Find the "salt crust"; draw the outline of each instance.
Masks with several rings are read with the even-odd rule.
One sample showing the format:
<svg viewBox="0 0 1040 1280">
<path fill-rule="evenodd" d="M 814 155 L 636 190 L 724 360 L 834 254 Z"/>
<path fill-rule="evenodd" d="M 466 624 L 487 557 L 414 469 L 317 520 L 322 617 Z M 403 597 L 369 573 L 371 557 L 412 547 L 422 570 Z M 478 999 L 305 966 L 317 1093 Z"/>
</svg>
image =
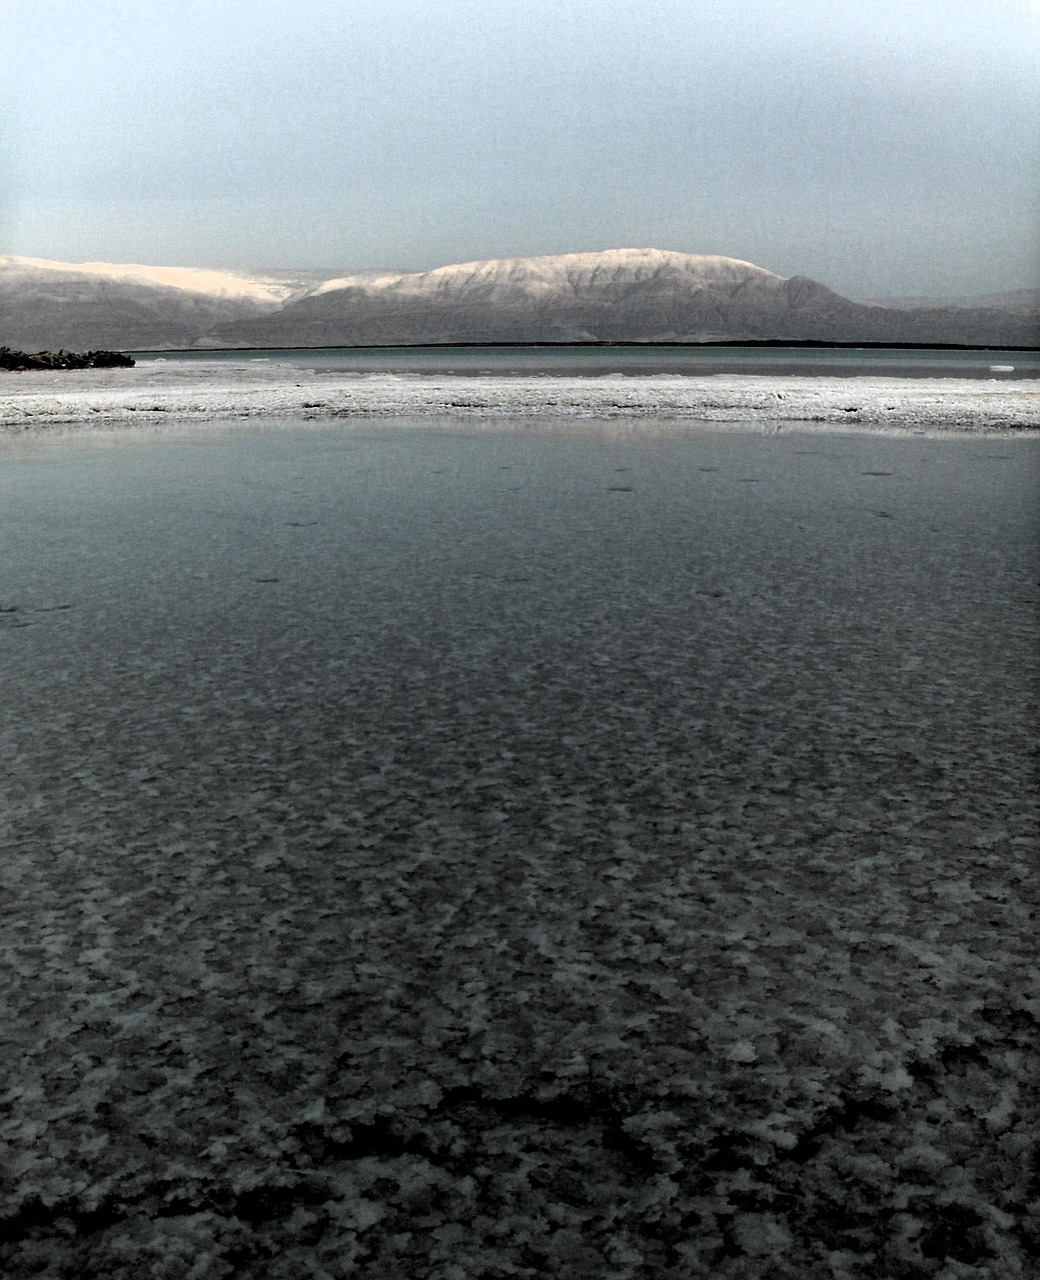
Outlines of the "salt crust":
<svg viewBox="0 0 1040 1280">
<path fill-rule="evenodd" d="M 1035 381 L 920 380 L 868 377 L 851 379 L 721 375 L 706 377 L 663 376 L 543 377 L 423 376 L 316 372 L 277 363 L 142 362 L 135 369 L 21 373 L 0 379 L 0 432 L 96 422 L 115 424 L 168 417 L 198 419 L 270 417 L 608 418 L 655 418 L 715 422 L 827 424 L 899 431 L 1040 432 L 1040 392 Z"/>
<path fill-rule="evenodd" d="M 1036 532 L 1028 502 L 1037 443 L 706 432 L 651 441 L 619 424 L 601 440 L 357 430 L 320 423 L 255 432 L 200 432 L 47 448 L 28 435 L 5 446 L 0 652 L 3 675 L 0 1113 L 0 1273 L 8 1280 L 512 1280 L 1032 1280 L 1040 1239 L 1037 1191 Z"/>
</svg>

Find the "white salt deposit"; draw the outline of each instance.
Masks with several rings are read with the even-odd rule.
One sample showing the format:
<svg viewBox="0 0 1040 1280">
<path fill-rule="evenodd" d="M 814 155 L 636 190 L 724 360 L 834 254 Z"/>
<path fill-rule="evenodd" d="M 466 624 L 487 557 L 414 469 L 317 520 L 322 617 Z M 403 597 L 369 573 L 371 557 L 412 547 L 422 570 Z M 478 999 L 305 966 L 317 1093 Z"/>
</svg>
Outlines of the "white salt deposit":
<svg viewBox="0 0 1040 1280">
<path fill-rule="evenodd" d="M 218 368 L 209 388 L 172 362 L 94 381 L 4 378 L 5 401 L 81 415 L 65 437 L 27 431 L 0 449 L 0 802 L 3 1193 L 0 1274 L 7 1280 L 89 1276 L 264 1280 L 326 1276 L 658 1280 L 1029 1280 L 1036 1276 L 1036 763 L 1038 439 L 946 438 L 729 428 L 663 416 L 725 398 L 767 406 L 774 380 L 327 379 L 257 365 L 234 386 Z M 986 386 L 824 390 L 802 380 L 785 398 L 924 415 L 954 396 L 992 425 Z M 347 422 L 262 419 L 273 396 L 346 406 Z M 364 421 L 403 402 L 458 415 L 450 432 Z M 236 404 L 248 422 L 153 425 L 172 404 Z M 151 422 L 135 434 L 82 429 L 87 401 L 106 420 Z M 617 422 L 571 424 L 615 398 Z M 499 404 L 527 406 L 521 423 L 489 422 Z"/>
<path fill-rule="evenodd" d="M 129 370 L 45 371 L 3 375 L 0 384 L 0 431 L 102 422 L 113 424 L 174 417 L 196 419 L 279 417 L 389 418 L 398 416 L 452 418 L 614 418 L 753 423 L 777 428 L 789 423 L 894 431 L 1040 432 L 1040 391 L 1035 380 L 767 377 L 746 375 L 557 377 L 360 374 L 308 370 L 278 362 L 275 352 L 268 363 L 253 361 L 144 362 Z"/>
</svg>

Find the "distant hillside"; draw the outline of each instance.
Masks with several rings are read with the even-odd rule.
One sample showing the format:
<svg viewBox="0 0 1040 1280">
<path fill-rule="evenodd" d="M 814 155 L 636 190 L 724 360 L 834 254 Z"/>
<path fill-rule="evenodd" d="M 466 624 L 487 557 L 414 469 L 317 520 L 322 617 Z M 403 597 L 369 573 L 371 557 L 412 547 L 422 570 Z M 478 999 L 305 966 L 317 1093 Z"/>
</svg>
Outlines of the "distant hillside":
<svg viewBox="0 0 1040 1280">
<path fill-rule="evenodd" d="M 340 276 L 315 271 L 254 273 L 96 263 L 70 264 L 15 257 L 0 258 L 0 343 L 21 349 L 102 347 L 120 349 L 318 346 L 472 342 L 795 340 L 1013 345 L 1037 345 L 1040 340 L 1040 310 L 1030 304 L 985 307 L 876 305 L 854 302 L 805 277 L 785 277 L 737 259 L 645 249 L 621 249 L 601 252 L 472 262 L 421 272 L 361 272 Z"/>
<path fill-rule="evenodd" d="M 216 324 L 256 317 L 274 311 L 316 286 L 321 280 L 305 272 L 258 274 L 105 263 L 70 264 L 30 258 L 0 257 L 0 344 L 26 350 L 69 348 L 161 349 L 191 347 Z"/>
</svg>

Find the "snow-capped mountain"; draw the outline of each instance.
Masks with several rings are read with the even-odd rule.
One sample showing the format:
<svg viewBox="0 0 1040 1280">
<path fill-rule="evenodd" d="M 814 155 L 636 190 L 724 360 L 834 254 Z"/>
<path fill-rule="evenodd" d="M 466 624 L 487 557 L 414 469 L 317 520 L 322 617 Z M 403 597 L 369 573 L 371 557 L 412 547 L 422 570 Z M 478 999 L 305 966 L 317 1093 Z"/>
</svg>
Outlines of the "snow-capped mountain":
<svg viewBox="0 0 1040 1280">
<path fill-rule="evenodd" d="M 218 334 L 227 345 L 338 345 L 416 342 L 557 341 L 701 341 L 740 339 L 1031 343 L 1037 330 L 1028 317 L 949 309 L 910 311 L 860 305 L 805 277 L 786 278 L 740 259 L 645 249 L 620 249 L 601 252 L 469 262 L 422 272 L 331 279 L 274 314 L 220 327 Z"/>
<path fill-rule="evenodd" d="M 92 277 L 113 283 L 142 285 L 222 298 L 246 299 L 262 305 L 279 306 L 295 293 L 292 285 L 271 276 L 258 276 L 245 273 L 186 267 L 170 267 L 94 262 L 75 264 L 28 257 L 0 257 L 0 268 L 18 271 L 27 276 L 33 273 L 43 273 L 55 280 L 59 277 Z"/>
<path fill-rule="evenodd" d="M 326 281 L 310 295 L 317 296 L 363 285 L 371 289 L 391 290 L 403 296 L 444 296 L 465 291 L 478 293 L 488 301 L 508 304 L 521 295 L 532 299 L 553 298 L 572 289 L 576 297 L 619 285 L 632 286 L 672 277 L 695 289 L 722 281 L 743 282 L 754 277 L 779 281 L 781 277 L 747 262 L 722 256 L 696 255 L 653 249 L 619 249 L 606 251 L 533 257 L 484 260 L 454 264 L 419 273 L 383 274 L 366 282 L 353 275 Z"/>
<path fill-rule="evenodd" d="M 996 345 L 1036 345 L 1038 331 L 1037 312 L 1022 308 L 905 307 L 856 303 L 805 277 L 785 277 L 740 259 L 642 248 L 470 262 L 419 272 L 238 272 L 96 263 L 72 264 L 14 257 L 0 258 L 0 344 L 23 348 L 101 346 L 126 349 L 364 345 L 467 342 L 784 340 L 988 343 Z"/>
<path fill-rule="evenodd" d="M 0 344 L 26 350 L 49 348 L 189 348 L 216 324 L 256 317 L 276 310 L 305 294 L 328 276 L 327 272 L 278 272 L 252 273 L 98 262 L 68 263 L 27 257 L 0 256 Z"/>
</svg>

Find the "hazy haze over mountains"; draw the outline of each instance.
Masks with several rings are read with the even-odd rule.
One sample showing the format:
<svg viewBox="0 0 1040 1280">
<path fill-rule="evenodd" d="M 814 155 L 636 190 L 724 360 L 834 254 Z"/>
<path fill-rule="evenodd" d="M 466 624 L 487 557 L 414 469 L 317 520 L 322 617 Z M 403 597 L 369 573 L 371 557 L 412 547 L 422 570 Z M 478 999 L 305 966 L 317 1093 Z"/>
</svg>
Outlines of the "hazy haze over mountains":
<svg viewBox="0 0 1040 1280">
<path fill-rule="evenodd" d="M 222 0 L 218 3 L 86 5 L 80 0 L 6 0 L 0 54 L 4 129 L 0 147 L 0 251 L 70 261 L 193 263 L 249 271 L 259 266 L 338 268 L 337 275 L 374 265 L 429 270 L 442 264 L 649 244 L 734 257 L 821 281 L 846 298 L 963 297 L 1040 286 L 1040 84 L 1036 72 L 1040 11 L 1037 0 L 609 0 Z"/>
<path fill-rule="evenodd" d="M 1023 288 L 1004 292 L 970 296 L 934 297 L 878 298 L 860 300 L 874 305 L 887 306 L 903 309 L 931 309 L 949 307 L 997 308 L 1005 311 L 1040 312 L 1040 289 Z"/>
<path fill-rule="evenodd" d="M 785 277 L 740 259 L 643 248 L 466 262 L 421 272 L 367 271 L 342 275 L 314 270 L 250 272 L 100 263 L 61 263 L 27 257 L 0 257 L 0 344 L 22 349 L 79 348 L 149 349 L 318 346 L 472 342 L 796 340 L 1036 345 L 1040 328 L 1037 304 L 1017 294 L 985 298 L 985 306 L 958 306 L 927 300 L 857 303 L 803 276 Z"/>
</svg>

